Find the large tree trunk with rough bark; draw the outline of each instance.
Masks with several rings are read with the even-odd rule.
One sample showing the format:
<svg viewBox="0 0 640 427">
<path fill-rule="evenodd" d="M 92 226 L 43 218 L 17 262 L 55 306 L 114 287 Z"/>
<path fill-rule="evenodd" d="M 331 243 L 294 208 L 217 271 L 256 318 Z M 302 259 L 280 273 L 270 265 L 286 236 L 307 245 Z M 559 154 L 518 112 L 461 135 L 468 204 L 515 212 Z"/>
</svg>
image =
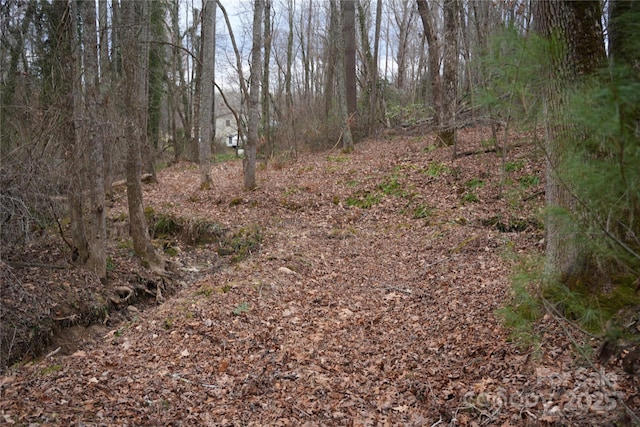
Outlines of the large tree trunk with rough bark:
<svg viewBox="0 0 640 427">
<path fill-rule="evenodd" d="M 214 0 L 203 0 L 203 24 L 202 31 L 203 35 L 201 48 L 203 61 L 202 70 L 200 120 L 200 129 L 199 153 L 198 157 L 200 172 L 200 189 L 208 189 L 212 186 L 211 167 L 211 147 L 213 140 L 213 121 L 214 71 L 215 59 L 214 55 L 215 47 L 215 13 L 216 5 Z"/>
<path fill-rule="evenodd" d="M 578 223 L 580 215 L 575 198 L 565 182 L 560 179 L 559 174 L 566 151 L 566 141 L 581 137 L 574 134 L 570 123 L 557 122 L 557 118 L 562 116 L 562 109 L 565 100 L 563 94 L 567 87 L 593 71 L 605 59 L 605 54 L 601 24 L 601 14 L 600 3 L 594 1 L 538 0 L 533 3 L 533 13 L 535 29 L 543 37 L 551 41 L 550 45 L 555 47 L 551 53 L 551 62 L 549 84 L 545 91 L 545 121 L 547 164 L 546 181 L 546 204 L 550 214 L 547 215 L 545 227 L 546 237 L 546 274 L 570 286 L 584 281 L 589 273 L 589 255 L 573 224 Z M 553 214 L 560 211 L 566 215 Z"/>
<path fill-rule="evenodd" d="M 355 0 L 342 0 L 344 17 L 343 26 L 344 45 L 345 83 L 347 109 L 349 117 L 354 117 L 357 112 L 357 93 L 356 70 L 356 43 L 355 20 Z"/>
<path fill-rule="evenodd" d="M 442 82 L 440 74 L 440 44 L 437 37 L 435 22 L 431 8 L 433 4 L 430 5 L 426 0 L 416 0 L 419 13 L 423 25 L 425 37 L 427 41 L 428 51 L 428 72 L 431 89 L 431 96 L 434 113 L 434 125 L 437 126 L 441 125 L 443 121 L 443 108 L 442 101 L 443 95 Z"/>
<path fill-rule="evenodd" d="M 141 174 L 142 165 L 141 151 L 146 135 L 146 88 L 145 54 L 140 55 L 140 50 L 136 47 L 140 44 L 139 34 L 142 29 L 135 10 L 139 2 L 124 1 L 121 6 L 122 16 L 122 64 L 123 118 L 127 148 L 126 172 L 128 209 L 130 226 L 130 232 L 133 242 L 134 251 L 146 266 L 162 266 L 162 261 L 155 251 L 151 241 L 144 212 L 142 193 Z"/>
<path fill-rule="evenodd" d="M 257 148 L 259 136 L 258 130 L 260 117 L 259 107 L 260 105 L 259 101 L 262 59 L 262 19 L 264 7 L 264 0 L 255 0 L 254 5 L 253 28 L 253 42 L 251 56 L 251 64 L 248 113 L 249 113 L 248 124 L 248 135 L 243 164 L 244 168 L 244 189 L 251 190 L 256 187 L 256 166 Z"/>
<path fill-rule="evenodd" d="M 71 157 L 71 168 L 69 190 L 70 219 L 74 251 L 73 257 L 76 262 L 85 265 L 89 257 L 89 250 L 84 223 L 83 209 L 84 205 L 83 194 L 85 188 L 86 174 L 85 163 L 83 157 L 84 149 L 83 142 L 85 137 L 86 127 L 84 121 L 84 102 L 82 94 L 82 64 L 80 44 L 77 35 L 78 22 L 77 3 L 70 2 L 67 12 L 70 20 L 59 27 L 70 31 L 63 34 L 63 39 L 68 40 L 71 50 L 70 73 L 73 104 L 73 125 L 74 131 L 70 153 Z M 65 7 L 63 2 L 59 0 L 56 4 Z M 62 66 L 66 68 L 67 64 Z"/>
<path fill-rule="evenodd" d="M 445 0 L 444 5 L 444 37 L 445 41 L 444 46 L 443 86 L 444 92 L 443 115 L 443 120 L 442 127 L 438 135 L 442 144 L 446 146 L 454 145 L 454 158 L 455 158 L 457 94 L 458 76 L 458 5 L 456 0 Z"/>
<path fill-rule="evenodd" d="M 342 18 L 339 6 L 336 4 L 337 0 L 330 0 L 332 22 L 330 38 L 332 38 L 336 46 L 335 55 L 336 66 L 335 69 L 338 113 L 341 125 L 342 145 L 343 151 L 348 152 L 353 151 L 353 141 L 350 126 L 349 114 L 347 107 L 347 100 L 345 74 L 345 56 L 344 41 L 342 35 Z"/>
</svg>

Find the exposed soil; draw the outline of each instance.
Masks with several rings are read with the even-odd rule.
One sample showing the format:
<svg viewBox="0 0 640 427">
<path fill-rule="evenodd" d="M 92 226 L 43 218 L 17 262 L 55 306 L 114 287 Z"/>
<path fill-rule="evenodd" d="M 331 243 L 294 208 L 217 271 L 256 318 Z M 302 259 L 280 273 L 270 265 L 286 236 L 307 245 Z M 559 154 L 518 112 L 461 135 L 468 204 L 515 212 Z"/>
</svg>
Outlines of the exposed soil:
<svg viewBox="0 0 640 427">
<path fill-rule="evenodd" d="M 254 192 L 243 192 L 240 160 L 213 165 L 214 188 L 200 191 L 196 167 L 180 163 L 158 173 L 160 183 L 144 186 L 148 213 L 165 226 L 156 243 L 166 249 L 173 268 L 167 278 L 143 272 L 126 248 L 126 233 L 113 235 L 111 283 L 104 287 L 83 269 L 15 268 L 0 263 L 3 279 L 12 281 L 3 291 L 3 320 L 10 312 L 14 319 L 50 318 L 60 326 L 95 323 L 90 330 L 76 328 L 48 348 L 52 354 L 14 365 L 1 376 L 0 420 L 13 425 L 356 425 L 623 425 L 631 423 L 640 406 L 637 378 L 626 374 L 615 357 L 606 367 L 577 357 L 573 346 L 596 347 L 597 341 L 549 313 L 537 326 L 542 345 L 527 349 L 514 344 L 496 311 L 510 300 L 511 275 L 522 260 L 542 253 L 543 157 L 530 134 L 519 134 L 508 154 L 509 172 L 502 178 L 500 156 L 487 150 L 488 129 L 463 129 L 459 136 L 459 152 L 475 152 L 452 160 L 451 148 L 435 148 L 433 136 L 390 135 L 358 144 L 354 153 L 346 155 L 336 150 L 302 156 L 294 162 L 274 160 L 258 168 L 259 186 Z M 84 307 L 109 307 L 91 319 L 71 318 L 69 294 Z M 108 215 L 116 222 L 126 222 L 126 196 L 118 195 Z M 60 248 L 49 255 L 34 252 L 33 264 L 60 265 Z M 147 300 L 122 300 L 116 289 L 130 287 Z M 198 233 L 209 233 L 216 238 L 197 240 Z"/>
</svg>

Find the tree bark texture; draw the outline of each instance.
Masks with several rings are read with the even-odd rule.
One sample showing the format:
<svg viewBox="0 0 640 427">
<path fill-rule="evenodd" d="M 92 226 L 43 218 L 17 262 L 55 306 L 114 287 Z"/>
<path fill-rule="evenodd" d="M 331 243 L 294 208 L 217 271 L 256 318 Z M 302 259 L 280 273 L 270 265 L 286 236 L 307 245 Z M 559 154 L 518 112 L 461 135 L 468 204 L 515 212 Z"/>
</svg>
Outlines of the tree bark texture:
<svg viewBox="0 0 640 427">
<path fill-rule="evenodd" d="M 144 53 L 140 54 L 139 43 L 139 35 L 142 29 L 135 10 L 139 2 L 132 2 L 126 1 L 121 4 L 122 18 L 122 66 L 123 118 L 127 148 L 126 171 L 128 211 L 129 212 L 130 232 L 135 253 L 147 266 L 154 265 L 161 265 L 162 261 L 155 251 L 151 241 L 144 212 L 141 179 L 141 151 L 146 134 L 146 82 L 145 62 Z"/>
<path fill-rule="evenodd" d="M 410 27 L 415 11 L 410 5 L 410 0 L 401 0 L 399 4 L 394 2 L 394 15 L 395 23 L 398 28 L 398 41 L 396 63 L 397 61 L 397 70 L 396 87 L 401 91 L 405 89 L 407 77 L 409 41 Z"/>
<path fill-rule="evenodd" d="M 262 79 L 262 98 L 261 102 L 262 106 L 262 130 L 266 145 L 267 156 L 271 155 L 273 150 L 272 143 L 271 117 L 270 106 L 270 72 L 271 50 L 272 41 L 271 24 L 271 0 L 265 0 L 264 11 L 264 35 L 263 39 L 264 47 L 264 63 Z"/>
<path fill-rule="evenodd" d="M 113 177 L 112 171 L 113 143 L 109 144 L 105 142 L 115 140 L 113 125 L 113 114 L 112 101 L 109 94 L 113 91 L 111 86 L 113 79 L 112 78 L 113 68 L 109 52 L 109 30 L 108 15 L 107 11 L 108 7 L 107 0 L 99 0 L 98 4 L 99 12 L 99 52 L 100 74 L 101 102 L 104 114 L 106 118 L 100 126 L 100 130 L 103 140 L 103 172 L 104 190 L 105 194 L 111 194 L 113 191 L 112 187 Z M 114 24 L 112 17 L 112 26 Z"/>
<path fill-rule="evenodd" d="M 357 112 L 357 93 L 356 70 L 356 42 L 355 19 L 355 0 L 342 0 L 344 19 L 342 29 L 344 37 L 344 43 L 345 85 L 347 110 L 349 117 L 354 117 Z"/>
<path fill-rule="evenodd" d="M 444 5 L 444 33 L 445 41 L 444 46 L 443 89 L 444 95 L 442 128 L 439 133 L 439 138 L 442 144 L 446 146 L 454 146 L 454 159 L 455 157 L 456 125 L 457 95 L 458 75 L 458 10 L 457 0 L 445 0 Z"/>
<path fill-rule="evenodd" d="M 260 83 L 262 71 L 262 24 L 264 5 L 264 0 L 254 0 L 253 29 L 253 39 L 251 55 L 251 64 L 248 115 L 248 133 L 247 144 L 245 150 L 245 157 L 243 161 L 244 171 L 244 189 L 249 190 L 256 188 L 256 168 L 257 148 L 259 136 L 259 129 Z"/>
<path fill-rule="evenodd" d="M 342 35 L 342 18 L 339 7 L 336 0 L 330 0 L 331 12 L 332 19 L 331 20 L 334 24 L 331 26 L 333 31 L 330 36 L 334 41 L 336 47 L 335 54 L 336 65 L 335 69 L 338 113 L 341 126 L 341 134 L 343 151 L 348 152 L 353 151 L 353 141 L 350 128 L 349 114 L 347 108 L 346 82 L 345 79 L 345 56 L 344 41 Z"/>
<path fill-rule="evenodd" d="M 379 76 L 378 65 L 379 55 L 380 37 L 382 17 L 382 0 L 376 0 L 376 16 L 374 34 L 374 43 L 373 54 L 370 62 L 369 71 L 369 80 L 368 84 L 369 96 L 369 115 L 368 132 L 370 136 L 374 133 L 378 116 L 378 106 L 379 88 L 378 90 Z"/>
<path fill-rule="evenodd" d="M 437 37 L 435 23 L 431 9 L 433 2 L 431 5 L 425 0 L 416 0 L 419 13 L 421 18 L 428 47 L 428 72 L 431 85 L 431 95 L 434 112 L 434 125 L 439 127 L 443 122 L 443 107 L 442 103 L 443 93 L 442 82 L 440 74 L 440 43 Z"/>
<path fill-rule="evenodd" d="M 77 3 L 70 2 L 67 12 L 70 17 L 68 27 L 66 23 L 60 26 L 63 31 L 69 31 L 63 34 L 64 39 L 68 40 L 71 47 L 71 71 L 68 75 L 72 80 L 71 88 L 72 92 L 74 137 L 70 140 L 74 141 L 70 151 L 71 155 L 71 169 L 69 189 L 70 219 L 74 251 L 74 258 L 81 264 L 85 265 L 89 257 L 89 249 L 84 222 L 83 209 L 84 205 L 83 192 L 85 188 L 86 173 L 83 142 L 86 134 L 86 129 L 82 82 L 82 63 L 80 45 L 77 35 L 78 22 Z M 64 8 L 64 2 L 60 1 L 57 4 Z"/>
<path fill-rule="evenodd" d="M 289 134 L 289 138 L 293 143 L 294 152 L 297 156 L 297 139 L 295 135 L 295 126 L 293 106 L 292 81 L 293 50 L 294 34 L 294 5 L 293 0 L 288 0 L 288 29 L 287 44 L 286 61 L 285 84 L 286 110 L 287 122 Z"/>
<path fill-rule="evenodd" d="M 566 150 L 566 140 L 581 137 L 572 133 L 570 123 L 557 123 L 556 117 L 560 117 L 564 102 L 563 93 L 568 85 L 574 84 L 582 77 L 595 70 L 605 57 L 602 29 L 600 22 L 601 16 L 600 3 L 592 1 L 538 0 L 533 3 L 533 14 L 535 29 L 545 39 L 558 41 L 553 43 L 549 84 L 545 89 L 545 124 L 547 163 L 546 172 L 546 206 L 551 211 L 559 209 L 567 212 L 574 223 L 580 219 L 576 201 L 570 189 L 560 178 L 559 174 Z M 589 256 L 574 227 L 568 226 L 559 215 L 547 214 L 545 227 L 546 239 L 546 273 L 571 286 L 585 279 L 589 268 Z"/>
<path fill-rule="evenodd" d="M 84 80 L 85 86 L 84 107 L 86 131 L 84 143 L 87 145 L 89 169 L 88 178 L 89 195 L 88 236 L 89 256 L 86 265 L 97 274 L 100 279 L 106 279 L 106 241 L 107 237 L 105 204 L 103 152 L 103 136 L 101 131 L 100 114 L 98 110 L 101 98 L 98 70 L 98 51 L 95 1 L 85 1 L 80 3 L 83 26 L 82 39 L 84 47 Z"/>
<path fill-rule="evenodd" d="M 215 46 L 215 0 L 203 0 L 203 23 L 202 31 L 203 35 L 201 48 L 202 54 L 202 79 L 201 86 L 200 129 L 199 153 L 198 157 L 200 172 L 200 189 L 208 189 L 212 186 L 211 167 L 211 147 L 213 140 L 213 122 L 214 80 L 215 56 L 214 58 Z"/>
</svg>

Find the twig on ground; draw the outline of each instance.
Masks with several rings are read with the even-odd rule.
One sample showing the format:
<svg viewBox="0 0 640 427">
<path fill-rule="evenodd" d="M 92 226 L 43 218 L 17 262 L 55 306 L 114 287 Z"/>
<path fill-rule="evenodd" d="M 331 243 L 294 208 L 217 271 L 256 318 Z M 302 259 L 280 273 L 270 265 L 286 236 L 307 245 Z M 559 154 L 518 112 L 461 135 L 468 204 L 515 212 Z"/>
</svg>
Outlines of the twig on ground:
<svg viewBox="0 0 640 427">
<path fill-rule="evenodd" d="M 59 347 L 57 348 L 46 355 L 45 358 L 46 359 L 58 353 L 61 349 L 61 347 Z"/>
<path fill-rule="evenodd" d="M 573 345 L 576 350 L 593 370 L 596 371 L 601 381 L 610 389 L 617 400 L 629 415 L 633 421 L 634 425 L 640 425 L 640 417 L 629 407 L 621 396 L 615 390 L 613 385 L 606 376 L 604 376 L 601 370 L 596 368 L 594 364 L 578 343 L 569 330 L 566 325 L 568 324 L 582 331 L 582 329 L 574 325 L 565 318 L 555 314 L 554 317 L 562 329 Z M 550 307 L 556 314 L 557 312 L 546 299 L 542 299 L 545 307 Z M 584 332 L 588 335 L 592 336 L 594 335 Z"/>
<path fill-rule="evenodd" d="M 407 294 L 412 294 L 412 290 L 408 289 L 403 289 L 391 286 L 386 286 L 388 287 L 384 287 L 381 289 L 395 291 Z"/>
</svg>

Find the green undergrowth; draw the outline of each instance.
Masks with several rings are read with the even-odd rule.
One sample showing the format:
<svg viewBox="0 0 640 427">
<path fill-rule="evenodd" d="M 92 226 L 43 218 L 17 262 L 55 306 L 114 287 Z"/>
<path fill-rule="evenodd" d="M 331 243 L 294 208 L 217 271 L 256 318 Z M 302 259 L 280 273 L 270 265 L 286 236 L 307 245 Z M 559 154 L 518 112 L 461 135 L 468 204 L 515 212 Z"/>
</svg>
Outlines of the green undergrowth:
<svg viewBox="0 0 640 427">
<path fill-rule="evenodd" d="M 230 161 L 234 161 L 239 159 L 239 157 L 235 152 L 223 152 L 215 154 L 213 158 L 213 163 L 222 163 Z"/>
<path fill-rule="evenodd" d="M 345 199 L 345 204 L 349 206 L 356 207 L 364 209 L 368 209 L 377 204 L 381 203 L 384 198 L 388 196 L 407 199 L 411 199 L 415 194 L 412 187 L 402 181 L 398 172 L 393 174 L 384 176 L 382 180 L 371 190 L 357 190 Z M 356 181 L 353 186 L 357 185 Z"/>
<path fill-rule="evenodd" d="M 218 223 L 196 218 L 184 218 L 156 211 L 150 206 L 145 209 L 145 215 L 148 225 L 150 234 L 153 239 L 164 241 L 168 239 L 177 238 L 185 244 L 194 246 L 211 243 L 215 243 L 221 241 L 224 237 L 226 233 L 225 227 Z"/>
<path fill-rule="evenodd" d="M 256 225 L 250 225 L 252 226 L 243 227 L 227 235 L 223 241 L 221 241 L 217 253 L 223 256 L 230 256 L 231 262 L 238 262 L 246 258 L 259 249 L 263 239 L 262 231 L 261 228 Z"/>
<path fill-rule="evenodd" d="M 480 223 L 484 226 L 494 228 L 501 232 L 519 232 L 541 230 L 544 228 L 543 222 L 539 219 L 535 217 L 519 218 L 521 217 L 504 217 L 501 215 L 495 215 L 481 220 Z"/>
<path fill-rule="evenodd" d="M 507 305 L 497 310 L 497 314 L 503 319 L 504 323 L 510 330 L 510 339 L 523 348 L 539 348 L 544 331 L 540 329 L 540 320 L 546 314 L 568 325 L 572 325 L 571 330 L 580 329 L 592 335 L 606 339 L 613 337 L 631 342 L 640 343 L 639 331 L 625 327 L 625 316 L 629 309 L 636 310 L 640 307 L 640 296 L 636 291 L 636 284 L 633 277 L 617 277 L 607 291 L 594 292 L 591 287 L 579 284 L 570 288 L 558 281 L 545 278 L 543 272 L 544 259 L 540 257 L 533 257 L 520 262 L 512 279 L 511 296 Z"/>
<path fill-rule="evenodd" d="M 176 240 L 188 246 L 194 247 L 209 244 L 217 246 L 216 252 L 222 256 L 229 257 L 231 262 L 237 262 L 246 258 L 252 253 L 258 250 L 262 241 L 262 232 L 260 227 L 256 225 L 251 225 L 235 229 L 230 229 L 219 223 L 202 219 L 181 217 L 156 211 L 151 207 L 146 207 L 145 212 L 150 234 L 156 244 L 161 245 L 166 255 L 173 256 L 177 255 Z"/>
</svg>

